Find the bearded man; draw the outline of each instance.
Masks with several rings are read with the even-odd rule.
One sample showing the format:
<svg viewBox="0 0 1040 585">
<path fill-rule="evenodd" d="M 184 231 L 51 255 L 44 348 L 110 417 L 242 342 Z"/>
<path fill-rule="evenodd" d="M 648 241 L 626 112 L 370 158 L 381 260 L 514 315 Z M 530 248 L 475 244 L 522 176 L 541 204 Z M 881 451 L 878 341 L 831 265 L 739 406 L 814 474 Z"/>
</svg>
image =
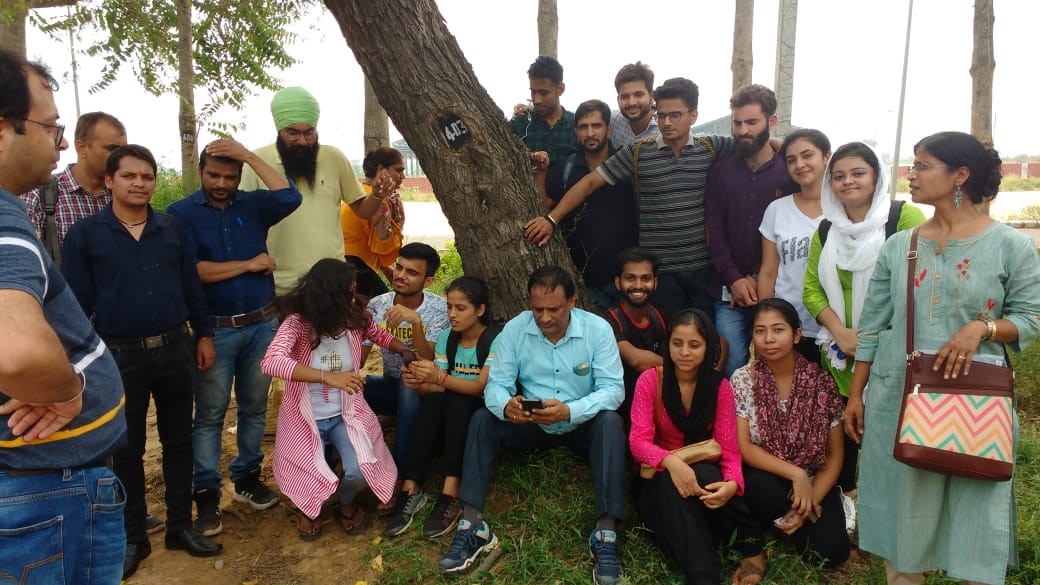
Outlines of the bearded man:
<svg viewBox="0 0 1040 585">
<path fill-rule="evenodd" d="M 277 294 L 285 294 L 319 259 L 343 257 L 343 235 L 339 217 L 340 201 L 347 203 L 355 214 L 367 219 L 379 211 L 383 190 L 374 190 L 371 196 L 364 195 L 346 156 L 336 147 L 319 145 L 317 125 L 320 113 L 319 102 L 303 87 L 287 87 L 278 91 L 272 100 L 271 110 L 278 133 L 275 143 L 256 150 L 255 154 L 264 162 L 294 182 L 302 195 L 302 204 L 291 214 L 269 230 L 267 244 L 269 254 L 278 260 L 274 275 Z M 270 189 L 250 166 L 243 170 L 239 189 L 245 191 Z"/>
</svg>

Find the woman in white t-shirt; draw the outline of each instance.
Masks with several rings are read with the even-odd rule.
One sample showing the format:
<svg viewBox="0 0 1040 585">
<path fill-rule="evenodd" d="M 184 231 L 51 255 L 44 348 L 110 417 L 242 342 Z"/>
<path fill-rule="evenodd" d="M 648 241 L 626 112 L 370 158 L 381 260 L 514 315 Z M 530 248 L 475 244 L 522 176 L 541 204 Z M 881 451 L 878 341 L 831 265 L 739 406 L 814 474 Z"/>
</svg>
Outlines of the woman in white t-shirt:
<svg viewBox="0 0 1040 585">
<path fill-rule="evenodd" d="M 821 203 L 821 191 L 827 164 L 831 154 L 830 141 L 821 131 L 813 129 L 799 129 L 787 135 L 780 150 L 786 162 L 789 174 L 801 188 L 799 192 L 777 199 L 767 207 L 759 230 L 762 236 L 762 258 L 757 285 L 759 299 L 778 297 L 790 302 L 797 310 L 801 321 L 802 337 L 797 346 L 798 352 L 812 362 L 820 362 L 820 353 L 815 341 L 820 326 L 802 302 L 804 280 L 812 237 L 823 218 Z"/>
</svg>

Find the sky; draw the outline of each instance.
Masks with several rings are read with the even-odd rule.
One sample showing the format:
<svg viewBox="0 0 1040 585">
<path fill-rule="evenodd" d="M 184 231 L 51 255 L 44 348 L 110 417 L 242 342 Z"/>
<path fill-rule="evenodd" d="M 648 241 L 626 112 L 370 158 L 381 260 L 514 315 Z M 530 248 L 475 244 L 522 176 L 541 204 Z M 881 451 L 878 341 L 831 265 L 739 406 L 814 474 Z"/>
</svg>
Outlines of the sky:
<svg viewBox="0 0 1040 585">
<path fill-rule="evenodd" d="M 731 84 L 733 2 L 713 0 L 660 0 L 645 4 L 628 0 L 558 0 L 559 52 L 566 88 L 561 100 L 568 110 L 594 97 L 616 105 L 613 77 L 622 65 L 640 60 L 652 66 L 658 84 L 671 77 L 688 77 L 700 86 L 699 120 L 703 122 L 727 115 Z M 882 153 L 891 153 L 894 147 L 909 0 L 800 0 L 798 18 L 792 123 L 825 131 L 835 147 L 851 140 L 874 140 Z M 915 0 L 913 16 L 901 155 L 908 156 L 915 141 L 937 131 L 970 129 L 973 0 Z M 537 0 L 437 0 L 438 8 L 488 94 L 505 112 L 529 97 L 526 69 L 537 55 Z M 288 50 L 300 62 L 276 75 L 286 86 L 303 85 L 319 100 L 323 110 L 318 126 L 322 143 L 339 146 L 351 159 L 363 158 L 363 77 L 333 17 L 323 8 L 317 8 L 294 28 L 299 38 Z M 995 0 L 994 138 L 1001 155 L 1040 154 L 1040 115 L 1017 113 L 1024 104 L 1034 103 L 1038 91 L 1036 23 L 1040 21 L 1040 3 L 1033 0 Z M 150 147 L 165 166 L 179 167 L 176 97 L 153 97 L 142 90 L 128 67 L 110 87 L 94 94 L 86 91 L 99 76 L 100 60 L 79 56 L 80 111 L 105 110 L 118 116 L 128 128 L 128 140 Z M 76 116 L 69 43 L 30 28 L 27 32 L 27 55 L 48 65 L 63 85 L 55 97 L 64 122 L 72 129 Z M 774 86 L 778 0 L 756 0 L 754 20 L 754 82 Z M 243 126 L 234 136 L 252 149 L 272 142 L 276 134 L 269 108 L 272 91 L 261 90 L 241 111 L 220 110 L 217 120 Z M 201 145 L 216 137 L 205 128 L 199 138 Z M 59 16 L 63 9 L 44 9 L 40 16 Z M 63 154 L 62 163 L 75 162 L 72 150 Z M 206 92 L 196 89 L 196 99 L 202 101 Z M 391 124 L 391 140 L 401 138 Z"/>
</svg>

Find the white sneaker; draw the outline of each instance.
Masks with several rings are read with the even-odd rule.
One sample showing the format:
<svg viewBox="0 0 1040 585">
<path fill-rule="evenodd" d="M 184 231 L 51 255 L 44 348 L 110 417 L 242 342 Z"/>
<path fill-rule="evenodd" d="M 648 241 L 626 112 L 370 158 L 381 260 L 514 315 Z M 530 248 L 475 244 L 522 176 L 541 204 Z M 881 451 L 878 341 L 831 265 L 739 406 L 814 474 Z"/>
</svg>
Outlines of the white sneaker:
<svg viewBox="0 0 1040 585">
<path fill-rule="evenodd" d="M 856 532 L 857 526 L 857 512 L 855 502 L 852 498 L 845 494 L 839 486 L 839 492 L 845 517 L 846 530 L 851 539 Z"/>
</svg>

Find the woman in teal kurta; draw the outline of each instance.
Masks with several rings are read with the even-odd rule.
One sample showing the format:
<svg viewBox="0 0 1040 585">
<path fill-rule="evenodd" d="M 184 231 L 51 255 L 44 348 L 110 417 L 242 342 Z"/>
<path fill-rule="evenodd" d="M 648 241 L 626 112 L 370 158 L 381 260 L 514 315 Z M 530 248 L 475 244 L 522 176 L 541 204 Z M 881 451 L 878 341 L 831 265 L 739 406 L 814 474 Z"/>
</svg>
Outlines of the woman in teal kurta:
<svg viewBox="0 0 1040 585">
<path fill-rule="evenodd" d="M 915 469 L 897 462 L 892 455 L 905 374 L 906 278 L 910 232 L 900 232 L 883 246 L 868 292 L 860 324 L 857 362 L 845 417 L 846 433 L 862 443 L 858 499 L 860 548 L 885 558 L 889 583 L 921 583 L 924 571 L 944 568 L 949 576 L 978 583 L 1003 584 L 1007 566 L 1016 564 L 1016 525 L 1012 483 L 965 479 Z M 995 197 L 1000 180 L 1000 159 L 968 134 L 946 132 L 927 137 L 915 146 L 915 163 L 910 175 L 912 201 L 935 206 L 935 215 L 921 226 L 915 280 L 915 349 L 936 352 L 942 367 L 958 372 L 976 356 L 988 361 L 1003 360 L 1001 342 L 1018 352 L 1040 334 L 1040 261 L 1030 238 L 978 212 L 972 204 Z"/>
</svg>

